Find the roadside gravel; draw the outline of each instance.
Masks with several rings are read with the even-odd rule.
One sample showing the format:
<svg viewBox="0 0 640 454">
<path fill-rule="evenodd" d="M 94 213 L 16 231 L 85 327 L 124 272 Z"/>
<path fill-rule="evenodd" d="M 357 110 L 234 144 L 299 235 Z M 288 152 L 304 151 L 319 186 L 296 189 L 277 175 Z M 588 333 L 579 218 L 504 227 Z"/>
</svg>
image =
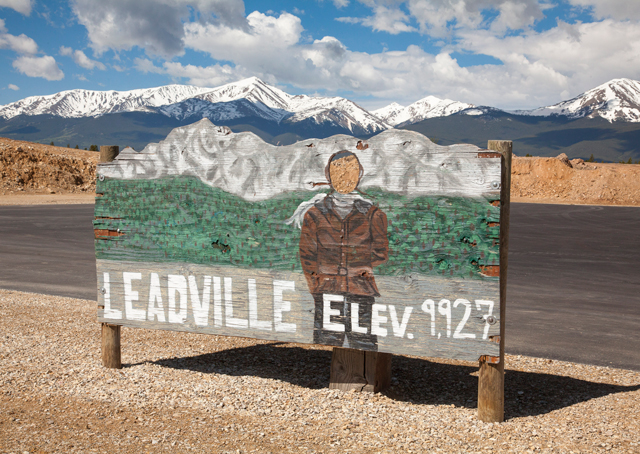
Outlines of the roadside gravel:
<svg viewBox="0 0 640 454">
<path fill-rule="evenodd" d="M 393 386 L 385 395 L 327 390 L 331 348 L 184 333 L 122 328 L 123 370 L 103 369 L 100 360 L 100 329 L 95 317 L 95 302 L 66 298 L 0 290 L 0 452 L 157 452 L 349 452 L 356 453 L 379 452 L 597 452 L 640 453 L 640 372 L 506 355 L 506 423 L 490 425 L 476 420 L 477 364 L 396 356 L 393 363 Z"/>
</svg>

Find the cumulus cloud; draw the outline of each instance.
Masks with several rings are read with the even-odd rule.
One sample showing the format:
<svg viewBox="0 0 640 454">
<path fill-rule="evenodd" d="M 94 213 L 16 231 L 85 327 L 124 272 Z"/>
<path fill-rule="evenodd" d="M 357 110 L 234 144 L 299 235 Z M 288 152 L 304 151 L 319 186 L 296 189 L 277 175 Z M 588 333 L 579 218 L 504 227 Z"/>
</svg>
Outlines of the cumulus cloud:
<svg viewBox="0 0 640 454">
<path fill-rule="evenodd" d="M 410 32 L 418 30 L 408 23 L 410 19 L 408 15 L 398 8 L 380 5 L 374 7 L 374 15 L 362 18 L 346 17 L 337 18 L 338 21 L 349 23 L 358 23 L 371 28 L 375 31 L 380 31 L 387 32 L 391 34 L 398 34 L 404 32 Z"/>
<path fill-rule="evenodd" d="M 0 19 L 0 49 L 9 49 L 22 54 L 34 54 L 38 52 L 38 46 L 34 40 L 23 34 L 17 36 L 7 33 L 4 20 Z"/>
<path fill-rule="evenodd" d="M 416 31 L 415 23 L 419 32 L 435 37 L 451 37 L 458 29 L 484 29 L 489 28 L 498 33 L 503 33 L 509 30 L 519 30 L 529 28 L 544 17 L 544 10 L 553 6 L 543 0 L 380 0 L 361 0 L 359 1 L 372 9 L 373 15 L 360 18 L 340 18 L 343 22 L 360 23 L 377 31 L 385 31 L 393 34 Z"/>
<path fill-rule="evenodd" d="M 105 70 L 106 68 L 104 64 L 98 61 L 88 58 L 84 52 L 80 50 L 74 50 L 68 47 L 61 46 L 59 51 L 60 55 L 72 57 L 72 58 L 76 64 L 86 69 L 91 70 L 97 68 L 101 70 Z"/>
<path fill-rule="evenodd" d="M 17 85 L 13 84 L 8 84 L 7 88 L 11 89 L 9 90 L 18 91 L 20 89 Z"/>
<path fill-rule="evenodd" d="M 190 23 L 185 26 L 185 46 L 209 54 L 213 59 L 232 62 L 236 66 L 219 65 L 200 67 L 171 63 L 155 66 L 148 60 L 139 62 L 138 69 L 159 72 L 177 78 L 186 78 L 193 84 L 212 86 L 252 75 L 309 90 L 346 91 L 409 103 L 429 94 L 477 104 L 494 105 L 505 108 L 527 108 L 553 103 L 616 77 L 640 78 L 640 28 L 636 23 L 608 20 L 599 22 L 570 24 L 561 22 L 551 30 L 541 33 L 530 30 L 520 34 L 503 36 L 488 27 L 481 29 L 456 30 L 456 41 L 439 53 L 431 54 L 416 46 L 410 46 L 406 49 L 374 53 L 356 52 L 349 49 L 335 37 L 327 36 L 309 43 L 303 38 L 304 30 L 299 18 L 284 12 L 277 17 L 255 12 L 247 16 L 248 30 L 235 29 L 219 24 Z M 454 50 L 492 56 L 502 63 L 463 67 L 452 55 Z"/>
<path fill-rule="evenodd" d="M 22 56 L 13 61 L 13 67 L 21 73 L 31 77 L 40 77 L 50 81 L 55 80 L 60 80 L 64 78 L 64 74 L 57 65 L 56 61 L 53 57 L 49 56 L 36 57 L 30 56 Z"/>
<path fill-rule="evenodd" d="M 244 17 L 242 1 L 195 1 L 191 15 L 185 19 L 182 0 L 155 2 L 155 11 L 149 15 L 150 0 L 140 0 L 145 9 L 144 15 L 126 0 L 105 0 L 96 6 L 96 18 L 89 20 L 89 0 L 74 0 L 75 13 L 85 18 L 93 50 L 143 48 L 149 54 L 171 57 L 180 54 L 186 48 L 208 54 L 216 64 L 199 66 L 180 62 L 137 58 L 134 63 L 135 70 L 145 73 L 164 74 L 174 79 L 201 86 L 216 86 L 250 76 L 258 76 L 270 83 L 290 84 L 309 92 L 320 90 L 327 92 L 345 91 L 406 104 L 428 95 L 505 108 L 529 108 L 554 103 L 616 77 L 640 78 L 640 25 L 634 21 L 609 18 L 598 22 L 569 24 L 561 21 L 553 29 L 537 33 L 532 26 L 543 17 L 548 5 L 542 0 L 360 0 L 371 9 L 371 15 L 358 18 L 342 18 L 342 22 L 354 22 L 385 33 L 419 32 L 448 37 L 448 45 L 433 54 L 413 45 L 401 50 L 368 53 L 351 50 L 335 37 L 326 36 L 310 41 L 299 17 L 289 13 L 267 14 L 256 11 Z M 454 57 L 454 51 L 491 56 L 501 63 L 462 66 Z M 74 57 L 77 51 L 65 47 L 60 51 Z M 230 8 L 224 14 L 222 6 Z M 584 0 L 570 0 L 575 4 Z"/>
<path fill-rule="evenodd" d="M 31 9 L 32 7 L 31 0 L 0 0 L 0 7 L 6 7 L 11 8 L 20 13 L 24 15 L 30 15 Z"/>
<path fill-rule="evenodd" d="M 636 0 L 569 0 L 569 3 L 573 5 L 591 10 L 596 19 L 600 19 L 611 18 L 621 20 L 640 20 L 640 3 Z"/>
<path fill-rule="evenodd" d="M 144 73 L 166 74 L 177 80 L 186 79 L 188 84 L 204 87 L 214 87 L 238 80 L 251 75 L 241 68 L 218 64 L 204 67 L 189 64 L 183 65 L 177 62 L 164 62 L 162 67 L 155 66 L 153 62 L 147 59 L 137 57 L 134 61 L 134 65 L 136 69 Z"/>
<path fill-rule="evenodd" d="M 103 0 L 99 2 L 92 0 L 74 0 L 72 4 L 73 10 L 81 24 L 87 28 L 91 46 L 98 55 L 109 49 L 116 50 L 129 50 L 136 46 L 144 49 L 148 54 L 166 57 L 181 55 L 184 51 L 184 20 L 195 14 L 199 23 L 212 23 L 223 24 L 228 27 L 242 29 L 246 28 L 246 21 L 244 15 L 244 4 L 242 0 L 181 0 L 167 1 L 145 0 Z"/>
</svg>

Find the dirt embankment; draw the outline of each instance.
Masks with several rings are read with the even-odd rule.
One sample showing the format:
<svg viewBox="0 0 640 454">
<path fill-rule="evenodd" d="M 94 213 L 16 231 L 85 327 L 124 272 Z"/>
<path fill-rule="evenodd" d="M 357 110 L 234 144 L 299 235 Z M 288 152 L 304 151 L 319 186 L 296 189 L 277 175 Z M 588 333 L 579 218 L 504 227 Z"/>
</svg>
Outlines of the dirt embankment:
<svg viewBox="0 0 640 454">
<path fill-rule="evenodd" d="M 95 189 L 96 165 L 99 158 L 99 153 L 0 138 L 0 204 L 51 203 L 90 203 Z M 563 154 L 556 158 L 514 157 L 512 172 L 512 200 L 516 202 L 583 204 L 640 206 L 640 165 L 586 163 L 579 159 L 570 161 Z"/>
<path fill-rule="evenodd" d="M 580 159 L 570 160 L 563 154 L 556 158 L 526 157 L 517 157 L 513 160 L 511 197 L 513 201 L 520 202 L 555 203 L 576 204 L 640 206 L 640 165 L 588 163 Z"/>
<path fill-rule="evenodd" d="M 22 192 L 32 194 L 49 194 L 90 193 L 95 192 L 95 178 L 96 166 L 99 156 L 98 152 L 92 152 L 0 138 L 0 195 Z"/>
</svg>

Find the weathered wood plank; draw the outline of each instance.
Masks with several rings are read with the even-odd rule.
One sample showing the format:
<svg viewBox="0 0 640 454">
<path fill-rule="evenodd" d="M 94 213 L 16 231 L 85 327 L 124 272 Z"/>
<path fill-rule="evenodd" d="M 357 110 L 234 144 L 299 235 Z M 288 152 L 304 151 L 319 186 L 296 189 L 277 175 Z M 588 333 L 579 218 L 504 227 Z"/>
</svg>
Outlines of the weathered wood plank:
<svg viewBox="0 0 640 454">
<path fill-rule="evenodd" d="M 176 129 L 161 143 L 148 145 L 141 153 L 127 148 L 112 162 L 99 164 L 95 227 L 99 287 L 98 320 L 108 324 L 328 345 L 361 349 L 358 359 L 367 389 L 378 390 L 389 384 L 391 353 L 471 360 L 502 357 L 503 336 L 505 256 L 500 250 L 508 223 L 508 197 L 505 210 L 505 169 L 500 154 L 470 145 L 439 146 L 413 131 L 389 130 L 367 140 L 344 136 L 308 140 L 280 148 L 266 143 L 252 133 L 234 134 L 205 120 Z M 309 236 L 309 209 L 320 210 L 322 201 L 333 205 L 332 212 L 342 226 L 326 226 Z M 346 282 L 336 286 L 341 276 L 349 276 Z M 349 208 L 339 215 L 341 203 Z M 376 213 L 376 220 L 361 217 Z M 314 280 L 326 284 L 321 290 Z"/>
<path fill-rule="evenodd" d="M 112 162 L 118 155 L 120 150 L 119 151 L 119 146 L 100 146 L 100 157 L 99 161 L 102 163 Z"/>
<path fill-rule="evenodd" d="M 365 376 L 367 384 L 362 391 L 377 392 L 381 392 L 388 388 L 391 384 L 391 377 L 392 355 L 388 353 L 365 351 Z"/>
<path fill-rule="evenodd" d="M 361 189 L 377 187 L 393 192 L 412 195 L 439 194 L 470 196 L 499 195 L 500 163 L 499 158 L 479 159 L 479 147 L 465 144 L 446 147 L 437 145 L 419 133 L 402 130 L 388 130 L 365 141 L 367 148 L 358 149 L 359 139 L 343 135 L 339 135 L 320 140 L 310 139 L 286 146 L 276 146 L 266 143 L 253 133 L 227 134 L 205 119 L 195 124 L 175 129 L 163 142 L 148 145 L 142 153 L 126 148 L 113 163 L 99 164 L 98 173 L 108 178 L 121 179 L 154 179 L 168 176 L 187 175 L 197 176 L 204 182 L 250 201 L 265 200 L 287 191 L 309 191 L 314 189 L 313 184 L 326 181 L 324 170 L 328 157 L 341 149 L 355 152 L 366 171 L 359 185 Z"/>
<path fill-rule="evenodd" d="M 484 357 L 480 361 L 478 396 L 478 419 L 487 422 L 504 422 L 504 381 L 505 319 L 508 257 L 511 173 L 512 155 L 512 141 L 489 141 L 488 148 L 502 154 L 501 167 L 501 176 L 500 249 L 500 309 L 499 360 L 497 364 Z"/>
<path fill-rule="evenodd" d="M 314 340 L 314 323 L 315 303 L 302 273 L 258 269 L 246 270 L 226 267 L 168 263 L 115 262 L 107 260 L 97 260 L 99 286 L 106 292 L 99 292 L 99 321 L 127 326 L 184 331 L 305 343 L 322 343 Z M 376 298 L 377 346 L 379 352 L 476 360 L 482 355 L 498 356 L 499 346 L 489 338 L 499 334 L 499 283 L 474 280 L 428 278 L 424 276 L 378 276 L 377 281 L 381 296 Z M 493 325 L 487 321 L 488 315 L 494 316 Z"/>
<path fill-rule="evenodd" d="M 365 351 L 347 348 L 334 348 L 332 354 L 329 389 L 336 389 L 347 392 L 352 390 L 363 391 L 368 383 L 365 374 Z"/>
<path fill-rule="evenodd" d="M 102 363 L 104 367 L 120 369 L 122 367 L 121 360 L 120 330 L 120 326 L 108 324 L 109 323 L 102 323 L 101 339 L 102 345 Z"/>
</svg>

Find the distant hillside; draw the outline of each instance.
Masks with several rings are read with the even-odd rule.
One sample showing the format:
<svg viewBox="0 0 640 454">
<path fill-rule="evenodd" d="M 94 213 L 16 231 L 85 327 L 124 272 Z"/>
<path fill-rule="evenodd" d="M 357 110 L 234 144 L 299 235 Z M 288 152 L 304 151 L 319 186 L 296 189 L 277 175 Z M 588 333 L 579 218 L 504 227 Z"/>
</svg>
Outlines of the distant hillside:
<svg viewBox="0 0 640 454">
<path fill-rule="evenodd" d="M 339 97 L 315 97 L 304 95 L 291 95 L 256 78 L 252 77 L 215 88 L 176 85 L 119 92 L 105 91 L 72 90 L 45 96 L 31 97 L 0 107 L 0 136 L 36 142 L 85 147 L 110 144 L 142 149 L 148 144 L 162 140 L 175 128 L 207 118 L 217 125 L 228 126 L 235 132 L 251 131 L 267 142 L 276 145 L 288 145 L 304 139 L 323 139 L 340 133 L 365 139 L 393 127 L 417 131 L 446 145 L 465 142 L 484 147 L 489 139 L 513 139 L 515 153 L 519 155 L 556 156 L 564 151 L 568 156 L 587 158 L 592 154 L 597 158 L 615 162 L 640 158 L 640 82 L 628 79 L 614 79 L 569 100 L 532 110 L 508 112 L 487 106 L 476 106 L 458 101 L 428 96 L 406 107 L 393 103 L 385 107 L 369 112 L 350 100 Z"/>
<path fill-rule="evenodd" d="M 600 117 L 571 119 L 564 116 L 541 116 L 515 115 L 494 109 L 485 109 L 484 115 L 467 115 L 463 112 L 445 117 L 431 118 L 402 128 L 419 132 L 442 145 L 449 145 L 455 143 L 469 143 L 486 148 L 488 140 L 514 140 L 514 152 L 519 156 L 531 155 L 552 157 L 564 152 L 571 158 L 587 158 L 592 154 L 597 158 L 616 162 L 622 159 L 640 159 L 640 123 L 624 122 L 610 122 Z"/>
</svg>

